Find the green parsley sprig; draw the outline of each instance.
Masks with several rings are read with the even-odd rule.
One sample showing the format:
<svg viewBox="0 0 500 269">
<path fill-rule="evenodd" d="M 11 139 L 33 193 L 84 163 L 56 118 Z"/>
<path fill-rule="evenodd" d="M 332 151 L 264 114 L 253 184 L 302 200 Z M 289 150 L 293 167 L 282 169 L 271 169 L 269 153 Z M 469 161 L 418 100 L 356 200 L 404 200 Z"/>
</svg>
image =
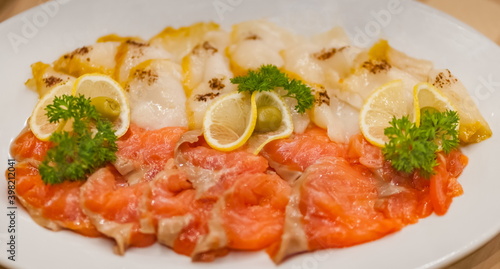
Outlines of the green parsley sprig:
<svg viewBox="0 0 500 269">
<path fill-rule="evenodd" d="M 314 102 L 314 96 L 311 92 L 310 88 L 299 80 L 291 79 L 285 74 L 280 71 L 275 65 L 263 65 L 257 71 L 251 70 L 244 76 L 238 76 L 230 79 L 231 83 L 238 84 L 238 91 L 241 92 L 247 91 L 251 93 L 255 91 L 270 91 L 280 87 L 286 90 L 288 93 L 283 97 L 289 97 L 297 99 L 297 104 L 295 108 L 299 113 L 303 113 L 312 107 Z"/>
<path fill-rule="evenodd" d="M 418 170 L 422 176 L 427 178 L 434 174 L 434 167 L 438 165 L 436 158 L 436 152 L 442 149 L 447 154 L 459 146 L 459 142 L 457 128 L 459 122 L 459 118 L 456 111 L 435 112 L 424 111 L 421 117 L 420 127 L 413 123 L 406 116 L 399 119 L 394 117 L 390 123 L 391 126 L 385 129 L 384 133 L 389 139 L 389 141 L 382 150 L 385 159 L 389 160 L 396 170 L 408 173 Z"/>
<path fill-rule="evenodd" d="M 67 180 L 72 181 L 81 180 L 106 163 L 116 159 L 115 153 L 117 150 L 116 142 L 117 138 L 113 131 L 111 122 L 103 117 L 90 102 L 90 99 L 85 98 L 83 95 L 77 96 L 63 95 L 59 97 L 55 97 L 53 103 L 46 107 L 46 115 L 51 123 L 60 122 L 68 122 L 73 121 L 72 126 L 72 132 L 64 131 L 56 131 L 51 135 L 50 141 L 55 145 L 49 149 L 46 156 L 40 165 L 39 170 L 43 181 L 47 184 L 56 184 Z"/>
</svg>

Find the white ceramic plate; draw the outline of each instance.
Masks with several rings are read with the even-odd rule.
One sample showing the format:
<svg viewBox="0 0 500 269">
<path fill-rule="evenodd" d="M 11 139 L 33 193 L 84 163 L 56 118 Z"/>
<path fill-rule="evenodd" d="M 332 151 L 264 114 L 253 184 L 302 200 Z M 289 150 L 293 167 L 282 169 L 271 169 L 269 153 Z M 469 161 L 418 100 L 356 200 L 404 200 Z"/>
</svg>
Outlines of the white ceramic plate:
<svg viewBox="0 0 500 269">
<path fill-rule="evenodd" d="M 471 252 L 500 231 L 500 166 L 495 153 L 500 149 L 500 105 L 500 48 L 489 40 L 463 24 L 437 11 L 412 1 L 328 0 L 299 1 L 283 0 L 277 1 L 257 0 L 166 1 L 162 0 L 146 1 L 57 0 L 32 9 L 0 24 L 0 89 L 1 93 L 0 104 L 1 121 L 0 138 L 0 171 L 5 171 L 9 154 L 9 144 L 22 128 L 36 101 L 36 95 L 25 88 L 24 83 L 30 76 L 30 64 L 38 61 L 51 62 L 63 53 L 92 42 L 103 34 L 139 35 L 147 39 L 167 26 L 184 26 L 194 22 L 212 20 L 227 28 L 236 22 L 259 18 L 267 18 L 298 33 L 317 33 L 338 25 L 344 27 L 357 45 L 369 45 L 380 37 L 388 39 L 393 46 L 413 56 L 432 60 L 438 68 L 450 68 L 465 84 L 478 102 L 483 114 L 492 126 L 494 136 L 486 142 L 465 148 L 465 152 L 470 158 L 470 162 L 460 179 L 466 193 L 455 200 L 448 213 L 442 217 L 431 216 L 394 234 L 377 241 L 349 248 L 323 251 L 297 256 L 283 263 L 279 268 L 422 268 L 441 267 Z M 233 253 L 212 263 L 191 263 L 188 258 L 175 254 L 167 248 L 157 245 L 143 249 L 131 249 L 122 257 L 113 254 L 111 240 L 85 238 L 70 232 L 51 232 L 35 224 L 21 207 L 17 210 L 16 224 L 16 262 L 7 259 L 9 221 L 7 215 L 6 181 L 1 179 L 0 214 L 0 264 L 16 268 L 140 268 L 276 268 L 264 253 Z"/>
</svg>

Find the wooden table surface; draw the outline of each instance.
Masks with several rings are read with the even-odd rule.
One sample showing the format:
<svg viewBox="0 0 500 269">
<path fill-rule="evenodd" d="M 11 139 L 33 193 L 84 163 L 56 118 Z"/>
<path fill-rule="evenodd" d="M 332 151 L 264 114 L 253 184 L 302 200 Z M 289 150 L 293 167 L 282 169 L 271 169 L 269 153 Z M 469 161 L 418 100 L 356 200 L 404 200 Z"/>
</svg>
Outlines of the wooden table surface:
<svg viewBox="0 0 500 269">
<path fill-rule="evenodd" d="M 500 44 L 500 6 L 500 0 L 419 0 L 422 2 L 451 15 L 473 27 L 498 44 Z M 500 234 L 494 238 L 476 251 L 455 263 L 447 267 L 447 269 L 500 269 Z M 27 9 L 45 2 L 47 0 L 0 0 L 0 22 Z"/>
</svg>

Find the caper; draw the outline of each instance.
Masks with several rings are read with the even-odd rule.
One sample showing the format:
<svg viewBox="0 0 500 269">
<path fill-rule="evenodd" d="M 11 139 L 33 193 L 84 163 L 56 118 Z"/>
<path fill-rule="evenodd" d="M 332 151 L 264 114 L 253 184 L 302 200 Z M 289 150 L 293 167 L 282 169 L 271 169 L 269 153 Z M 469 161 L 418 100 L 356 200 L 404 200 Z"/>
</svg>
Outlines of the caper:
<svg viewBox="0 0 500 269">
<path fill-rule="evenodd" d="M 104 117 L 112 121 L 116 120 L 120 114 L 121 110 L 120 108 L 120 104 L 115 99 L 108 97 L 103 96 L 99 96 L 91 99 L 91 104 L 95 106 L 97 111 Z"/>
<path fill-rule="evenodd" d="M 261 106 L 257 108 L 257 119 L 255 129 L 258 132 L 267 132 L 276 131 L 280 127 L 282 119 L 282 115 L 280 110 L 274 106 L 267 105 L 265 106 Z"/>
</svg>

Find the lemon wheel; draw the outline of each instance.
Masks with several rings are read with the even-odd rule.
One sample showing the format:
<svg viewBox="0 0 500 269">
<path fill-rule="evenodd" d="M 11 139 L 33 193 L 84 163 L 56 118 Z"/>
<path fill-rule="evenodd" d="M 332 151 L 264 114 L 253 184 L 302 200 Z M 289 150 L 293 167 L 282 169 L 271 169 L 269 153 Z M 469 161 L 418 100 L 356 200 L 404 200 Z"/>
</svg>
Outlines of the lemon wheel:
<svg viewBox="0 0 500 269">
<path fill-rule="evenodd" d="M 37 138 L 43 141 L 48 141 L 52 133 L 64 127 L 63 123 L 58 122 L 54 123 L 50 123 L 48 117 L 47 117 L 45 108 L 50 104 L 52 104 L 55 97 L 59 97 L 63 95 L 71 95 L 72 89 L 72 83 L 67 83 L 56 86 L 52 89 L 41 98 L 37 103 L 28 121 L 30 129 Z"/>
<path fill-rule="evenodd" d="M 212 148 L 223 151 L 230 151 L 243 146 L 252 134 L 256 123 L 257 111 L 255 100 L 255 93 L 251 95 L 247 93 L 232 92 L 217 99 L 207 110 L 203 120 L 203 131 L 205 139 Z"/>
<path fill-rule="evenodd" d="M 388 140 L 384 133 L 384 129 L 390 126 L 390 121 L 394 118 L 392 117 L 400 118 L 404 116 L 409 116 L 410 121 L 415 121 L 415 116 L 412 111 L 413 105 L 413 98 L 411 92 L 404 87 L 404 83 L 400 80 L 395 80 L 382 85 L 376 89 L 367 99 L 360 112 L 360 129 L 365 138 L 372 144 L 379 147 L 383 147 Z"/>
<path fill-rule="evenodd" d="M 420 124 L 420 116 L 422 109 L 429 108 L 435 109 L 436 111 L 443 112 L 447 110 L 456 110 L 449 99 L 444 96 L 437 88 L 432 85 L 428 83 L 423 82 L 415 85 L 413 89 L 414 103 L 414 111 L 415 119 L 417 126 Z"/>
<path fill-rule="evenodd" d="M 279 117 L 280 121 L 273 129 L 275 130 L 267 130 L 264 132 L 260 132 L 256 129 L 248 141 L 248 150 L 254 154 L 258 154 L 266 144 L 274 140 L 285 138 L 289 136 L 293 133 L 293 122 L 291 114 L 283 99 L 275 92 L 271 91 L 272 92 L 257 92 L 255 96 L 255 100 L 258 112 L 257 117 L 258 121 L 265 116 L 264 122 L 268 121 L 278 115 L 266 116 L 261 112 L 259 112 L 259 108 L 272 108 L 277 111 L 272 114 L 280 113 Z"/>
<path fill-rule="evenodd" d="M 128 129 L 130 122 L 130 107 L 127 94 L 118 82 L 117 82 L 107 75 L 97 74 L 86 74 L 79 77 L 75 82 L 72 89 L 72 95 L 83 95 L 91 100 L 103 97 L 110 98 L 113 102 L 117 102 L 119 109 L 119 113 L 116 118 L 112 120 L 113 126 L 117 137 L 124 135 Z"/>
</svg>

